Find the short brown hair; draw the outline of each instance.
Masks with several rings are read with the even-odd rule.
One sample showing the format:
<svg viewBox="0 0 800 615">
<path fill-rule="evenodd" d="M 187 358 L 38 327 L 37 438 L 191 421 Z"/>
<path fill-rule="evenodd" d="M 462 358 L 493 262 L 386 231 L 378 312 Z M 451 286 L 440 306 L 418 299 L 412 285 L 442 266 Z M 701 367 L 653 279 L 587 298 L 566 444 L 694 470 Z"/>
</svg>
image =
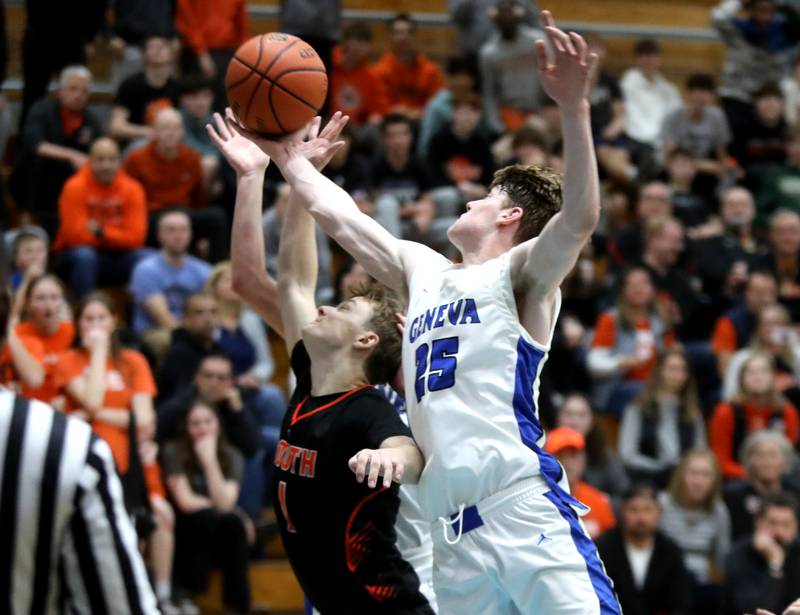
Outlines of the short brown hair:
<svg viewBox="0 0 800 615">
<path fill-rule="evenodd" d="M 400 365 L 402 345 L 402 338 L 397 327 L 398 322 L 396 314 L 403 311 L 403 307 L 397 295 L 383 284 L 371 283 L 356 287 L 350 293 L 350 298 L 361 297 L 370 303 L 372 310 L 372 317 L 368 325 L 379 337 L 379 342 L 367 358 L 364 367 L 366 377 L 371 384 L 382 384 L 392 381 Z"/>
<path fill-rule="evenodd" d="M 518 206 L 522 208 L 523 214 L 520 225 L 514 237 L 515 244 L 521 243 L 540 234 L 545 225 L 561 208 L 562 200 L 562 176 L 551 170 L 532 165 L 512 165 L 496 171 L 490 189 L 498 188 L 508 196 L 510 207 Z"/>
</svg>

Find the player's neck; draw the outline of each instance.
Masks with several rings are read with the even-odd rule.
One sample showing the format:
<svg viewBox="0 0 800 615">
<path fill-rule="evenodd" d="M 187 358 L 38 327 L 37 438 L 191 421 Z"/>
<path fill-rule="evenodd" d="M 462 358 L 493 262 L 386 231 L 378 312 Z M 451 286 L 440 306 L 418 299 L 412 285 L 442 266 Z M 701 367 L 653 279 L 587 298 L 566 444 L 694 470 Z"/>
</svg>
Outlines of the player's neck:
<svg viewBox="0 0 800 615">
<path fill-rule="evenodd" d="M 363 371 L 363 362 L 355 363 L 353 357 L 343 356 L 334 352 L 328 352 L 323 356 L 315 356 L 311 353 L 311 369 L 312 385 L 311 394 L 316 397 L 350 390 L 368 383 Z"/>
<path fill-rule="evenodd" d="M 490 238 L 476 245 L 469 248 L 465 247 L 461 250 L 463 266 L 468 266 L 481 264 L 497 258 L 509 250 L 510 246 L 505 245 L 501 242 Z"/>
</svg>

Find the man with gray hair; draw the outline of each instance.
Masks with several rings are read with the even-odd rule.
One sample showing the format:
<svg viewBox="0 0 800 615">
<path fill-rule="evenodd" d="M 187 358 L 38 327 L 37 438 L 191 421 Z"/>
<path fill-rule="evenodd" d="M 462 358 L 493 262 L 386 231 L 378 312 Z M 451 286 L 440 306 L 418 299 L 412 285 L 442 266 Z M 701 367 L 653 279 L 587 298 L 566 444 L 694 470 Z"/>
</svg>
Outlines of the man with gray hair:
<svg viewBox="0 0 800 615">
<path fill-rule="evenodd" d="M 785 491 L 800 496 L 797 482 L 789 477 L 795 458 L 791 443 L 784 434 L 777 431 L 764 429 L 751 433 L 742 444 L 741 461 L 747 472 L 745 479 L 727 484 L 724 491 L 724 497 L 731 519 L 731 537 L 734 541 L 753 532 L 755 516 L 762 499 L 768 495 Z"/>
<path fill-rule="evenodd" d="M 87 152 L 91 143 L 103 133 L 102 122 L 88 107 L 92 75 L 85 66 L 73 65 L 62 69 L 55 98 L 42 99 L 35 103 L 26 117 L 21 134 L 21 151 L 11 179 L 11 191 L 21 208 L 31 212 L 40 224 L 53 236 L 57 228 L 57 201 L 63 185 L 70 176 L 88 160 Z"/>
</svg>

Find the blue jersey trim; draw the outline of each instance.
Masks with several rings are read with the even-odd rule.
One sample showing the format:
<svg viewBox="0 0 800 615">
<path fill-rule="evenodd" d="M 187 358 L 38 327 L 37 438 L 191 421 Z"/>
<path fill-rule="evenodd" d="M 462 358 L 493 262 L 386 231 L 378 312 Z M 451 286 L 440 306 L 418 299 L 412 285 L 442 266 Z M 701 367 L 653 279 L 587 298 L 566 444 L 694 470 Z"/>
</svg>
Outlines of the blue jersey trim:
<svg viewBox="0 0 800 615">
<path fill-rule="evenodd" d="M 600 605 L 600 615 L 621 615 L 621 609 L 611 581 L 607 575 L 597 552 L 596 546 L 584 531 L 575 512 L 563 499 L 558 492 L 548 492 L 543 495 L 554 504 L 563 518 L 570 525 L 570 532 L 577 550 L 585 561 L 589 577 Z"/>
<path fill-rule="evenodd" d="M 517 360 L 513 406 L 515 416 L 523 443 L 535 453 L 539 461 L 541 475 L 552 491 L 558 493 L 562 500 L 571 505 L 584 510 L 588 508 L 573 497 L 559 485 L 563 475 L 563 468 L 553 456 L 541 449 L 538 443 L 544 432 L 538 418 L 535 395 L 533 387 L 546 352 L 534 346 L 521 336 L 517 345 Z"/>
</svg>

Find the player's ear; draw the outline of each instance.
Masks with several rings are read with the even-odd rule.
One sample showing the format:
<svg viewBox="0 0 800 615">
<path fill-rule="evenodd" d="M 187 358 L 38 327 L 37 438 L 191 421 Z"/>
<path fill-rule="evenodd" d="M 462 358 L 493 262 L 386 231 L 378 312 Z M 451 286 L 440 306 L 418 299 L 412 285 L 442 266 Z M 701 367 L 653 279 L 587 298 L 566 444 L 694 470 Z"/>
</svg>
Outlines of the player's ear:
<svg viewBox="0 0 800 615">
<path fill-rule="evenodd" d="M 361 350 L 370 350 L 378 344 L 379 340 L 379 336 L 373 331 L 364 331 L 357 336 L 353 344 L 354 348 Z"/>
<path fill-rule="evenodd" d="M 516 206 L 515 207 L 505 208 L 501 210 L 497 220 L 497 225 L 501 227 L 507 226 L 522 220 L 523 212 L 523 208 Z"/>
</svg>

